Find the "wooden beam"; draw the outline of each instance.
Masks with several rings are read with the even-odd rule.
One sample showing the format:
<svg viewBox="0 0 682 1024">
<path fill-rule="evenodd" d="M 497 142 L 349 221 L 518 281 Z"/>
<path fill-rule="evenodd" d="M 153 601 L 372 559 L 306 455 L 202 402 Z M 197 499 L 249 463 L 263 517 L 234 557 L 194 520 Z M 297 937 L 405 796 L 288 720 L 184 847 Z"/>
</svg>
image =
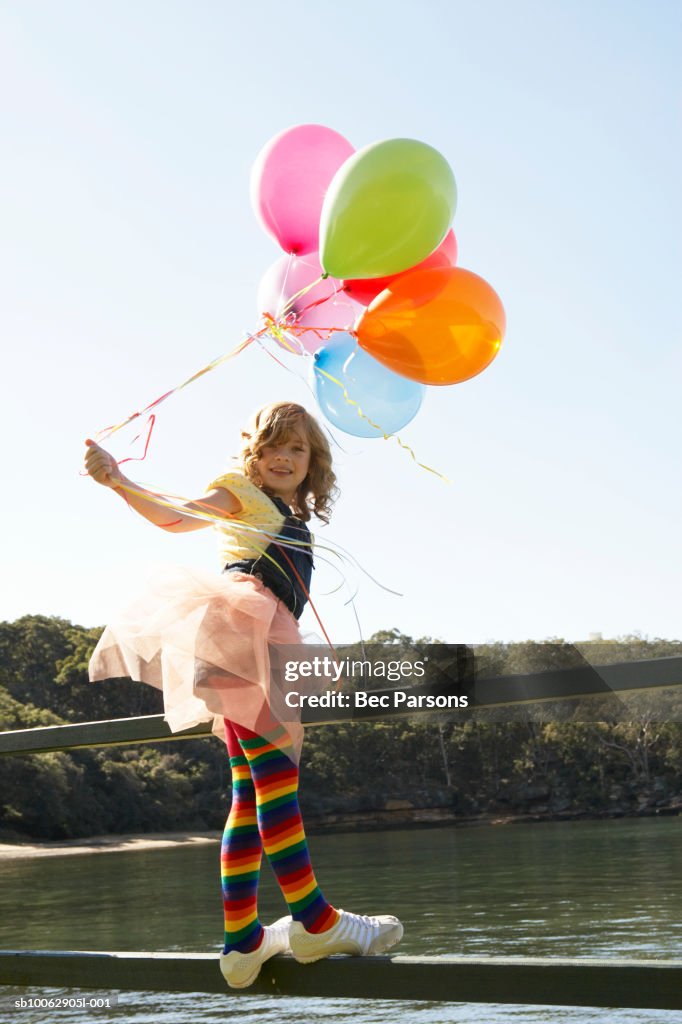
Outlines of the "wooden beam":
<svg viewBox="0 0 682 1024">
<path fill-rule="evenodd" d="M 160 742 L 172 740 L 187 739 L 211 735 L 211 723 L 202 724 L 180 733 L 172 733 L 162 714 L 149 716 L 44 727 L 0 733 L 0 754 L 26 754 L 111 746 L 131 745 L 148 742 Z"/>
<path fill-rule="evenodd" d="M 682 961 L 498 957 L 426 956 L 332 957 L 311 965 L 299 965 L 289 956 L 279 956 L 266 963 L 256 984 L 241 992 L 229 989 L 220 974 L 217 954 L 118 952 L 46 952 L 0 951 L 0 985 L 80 988 L 94 994 L 100 990 L 223 993 L 227 996 L 275 994 L 282 996 L 412 1000 L 662 1009 L 682 1009 Z"/>
<path fill-rule="evenodd" d="M 646 661 L 573 669 L 565 669 L 520 675 L 477 680 L 474 685 L 475 704 L 472 711 L 479 709 L 510 708 L 550 701 L 596 697 L 612 694 L 682 689 L 682 657 L 668 657 Z M 190 739 L 211 736 L 211 723 L 203 723 L 182 732 L 172 733 L 161 714 L 124 719 L 51 726 L 0 733 L 0 754 L 23 754 Z M 373 721 L 412 716 L 421 712 L 394 705 L 390 699 L 386 708 L 312 709 L 305 709 L 302 718 L 306 726 L 326 725 L 352 721 Z M 412 687 L 410 693 L 430 693 L 429 688 Z M 375 694 L 393 694 L 395 690 L 375 691 Z M 470 712 L 460 711 L 458 717 L 464 719 Z M 451 712 L 436 712 L 445 715 Z"/>
</svg>

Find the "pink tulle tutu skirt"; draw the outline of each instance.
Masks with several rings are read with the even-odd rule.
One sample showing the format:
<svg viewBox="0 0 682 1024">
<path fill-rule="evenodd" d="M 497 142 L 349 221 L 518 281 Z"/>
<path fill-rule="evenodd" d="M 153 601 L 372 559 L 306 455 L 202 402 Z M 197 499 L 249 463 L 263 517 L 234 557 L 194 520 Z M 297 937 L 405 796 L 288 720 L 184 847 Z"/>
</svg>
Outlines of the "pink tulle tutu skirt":
<svg viewBox="0 0 682 1024">
<path fill-rule="evenodd" d="M 303 737 L 299 710 L 287 708 L 281 674 L 272 670 L 272 656 L 279 644 L 295 650 L 304 642 L 295 617 L 257 577 L 238 572 L 218 574 L 173 565 L 156 573 L 138 598 L 107 626 L 90 660 L 89 671 L 91 681 L 127 677 L 152 685 L 163 691 L 166 720 L 173 733 L 213 719 L 213 731 L 224 740 L 224 720 L 235 722 L 281 746 L 294 761 L 299 760 Z"/>
</svg>

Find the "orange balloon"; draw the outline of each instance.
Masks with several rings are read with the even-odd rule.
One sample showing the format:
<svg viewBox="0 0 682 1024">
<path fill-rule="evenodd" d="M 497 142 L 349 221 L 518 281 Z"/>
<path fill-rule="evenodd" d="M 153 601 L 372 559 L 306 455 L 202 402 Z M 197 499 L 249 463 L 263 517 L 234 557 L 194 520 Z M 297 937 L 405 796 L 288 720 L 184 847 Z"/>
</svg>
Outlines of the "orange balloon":
<svg viewBox="0 0 682 1024">
<path fill-rule="evenodd" d="M 490 364 L 500 349 L 506 326 L 504 309 L 498 295 L 484 279 L 462 268 L 448 267 L 410 272 L 400 276 L 378 295 L 357 322 L 355 330 L 360 346 L 385 366 L 407 378 L 427 384 L 441 385 L 458 383 L 474 377 Z"/>
</svg>

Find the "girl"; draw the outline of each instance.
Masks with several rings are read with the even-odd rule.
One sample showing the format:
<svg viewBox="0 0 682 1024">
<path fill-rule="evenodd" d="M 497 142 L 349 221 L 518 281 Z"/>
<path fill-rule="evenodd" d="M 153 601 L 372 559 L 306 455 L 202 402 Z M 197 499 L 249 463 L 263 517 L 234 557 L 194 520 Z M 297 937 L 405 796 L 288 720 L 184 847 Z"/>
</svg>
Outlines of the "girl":
<svg viewBox="0 0 682 1024">
<path fill-rule="evenodd" d="M 127 480 L 110 454 L 88 439 L 85 465 L 89 476 L 123 496 L 131 507 L 150 522 L 170 532 L 186 532 L 215 524 L 224 571 L 221 577 L 179 568 L 168 571 L 104 632 L 90 662 L 91 680 L 129 676 L 163 689 L 166 718 L 173 732 L 213 718 L 215 731 L 224 732 L 232 773 L 232 803 L 221 846 L 225 936 L 220 969 L 230 987 L 245 988 L 255 980 L 265 960 L 289 950 L 300 963 L 309 963 L 335 953 L 362 955 L 382 953 L 400 941 L 404 928 L 393 916 L 366 917 L 336 909 L 323 897 L 312 868 L 298 802 L 298 768 L 303 732 L 300 721 L 290 721 L 277 678 L 270 678 L 269 645 L 302 644 L 298 621 L 307 600 L 313 565 L 311 537 L 307 525 L 312 513 L 327 523 L 336 490 L 329 444 L 315 419 L 300 405 L 283 402 L 262 408 L 242 435 L 242 472 L 229 472 L 212 481 L 205 497 L 167 511 L 151 493 Z M 273 869 L 291 915 L 263 927 L 257 915 L 257 890 L 263 849 Z"/>
</svg>

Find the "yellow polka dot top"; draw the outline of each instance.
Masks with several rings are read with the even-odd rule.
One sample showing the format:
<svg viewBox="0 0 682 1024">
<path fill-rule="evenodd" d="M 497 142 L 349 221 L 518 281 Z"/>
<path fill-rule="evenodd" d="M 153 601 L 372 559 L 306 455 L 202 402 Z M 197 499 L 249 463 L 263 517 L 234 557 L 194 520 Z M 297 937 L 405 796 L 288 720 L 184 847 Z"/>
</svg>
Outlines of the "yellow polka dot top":
<svg viewBox="0 0 682 1024">
<path fill-rule="evenodd" d="M 242 510 L 223 521 L 214 525 L 218 540 L 219 557 L 223 566 L 227 564 L 245 559 L 258 558 L 272 541 L 273 537 L 257 531 L 266 531 L 273 536 L 280 533 L 285 522 L 285 517 L 263 491 L 243 474 L 239 472 L 231 471 L 219 476 L 208 485 L 207 492 L 215 488 L 223 488 L 235 495 L 242 505 Z M 239 524 L 244 524 L 251 529 L 241 529 Z"/>
</svg>

